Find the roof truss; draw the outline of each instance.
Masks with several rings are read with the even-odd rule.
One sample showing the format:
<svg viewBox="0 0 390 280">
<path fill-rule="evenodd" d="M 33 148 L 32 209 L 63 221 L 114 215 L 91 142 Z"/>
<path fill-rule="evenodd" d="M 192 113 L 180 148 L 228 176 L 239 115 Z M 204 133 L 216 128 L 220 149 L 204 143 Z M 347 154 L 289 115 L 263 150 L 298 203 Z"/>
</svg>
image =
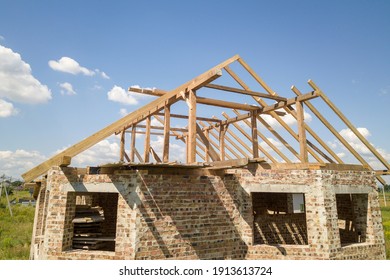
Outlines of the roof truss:
<svg viewBox="0 0 390 280">
<path fill-rule="evenodd" d="M 338 156 L 304 120 L 304 110 L 309 109 L 361 164 L 369 170 L 374 170 L 367 162 L 315 107 L 310 100 L 317 98 L 321 99 L 359 139 L 386 169 L 376 171 L 377 181 L 386 184 L 381 176 L 389 174 L 390 165 L 376 149 L 371 145 L 313 81 L 307 81 L 313 91 L 303 94 L 294 86 L 290 88 L 296 96 L 288 98 L 279 95 L 268 86 L 240 56 L 236 55 L 173 90 L 129 88 L 129 91 L 156 96 L 156 99 L 42 163 L 22 175 L 27 183 L 44 174 L 53 166 L 64 166 L 70 164 L 70 159 L 113 134 L 121 134 L 119 161 L 136 162 L 136 156 L 139 162 L 147 163 L 151 161 L 166 163 L 170 160 L 170 144 L 172 137 L 184 143 L 186 148 L 186 162 L 190 165 L 199 161 L 212 162 L 217 165 L 220 161 L 262 157 L 274 163 L 282 162 L 289 163 L 297 162 L 332 163 L 344 164 L 343 160 Z M 250 104 L 198 96 L 198 91 L 203 88 L 215 91 L 241 95 L 252 100 Z M 223 111 L 220 119 L 215 117 L 199 116 L 197 105 L 203 105 L 232 110 L 233 116 Z M 233 65 L 239 67 L 256 81 L 265 92 L 253 91 L 232 68 Z M 151 146 L 151 138 L 154 134 L 163 137 L 162 155 L 157 153 L 155 148 Z M 188 115 L 173 113 L 171 106 L 183 100 L 187 105 Z M 290 142 L 267 121 L 264 115 L 270 115 L 276 122 L 295 143 Z M 241 88 L 212 83 L 221 77 L 224 73 Z M 139 152 L 136 146 L 136 135 L 144 135 L 143 157 Z M 282 118 L 286 114 L 291 116 L 297 123 L 297 132 Z M 172 125 L 174 119 L 185 121 L 186 125 L 179 128 Z M 129 154 L 125 150 L 126 134 L 131 136 Z M 279 141 L 280 145 L 276 145 L 263 133 L 269 133 Z M 270 148 L 268 150 L 259 144 L 259 139 Z M 152 125 L 152 119 L 162 125 Z M 307 135 L 312 137 L 316 143 L 307 139 Z M 145 124 L 140 123 L 146 120 Z"/>
</svg>

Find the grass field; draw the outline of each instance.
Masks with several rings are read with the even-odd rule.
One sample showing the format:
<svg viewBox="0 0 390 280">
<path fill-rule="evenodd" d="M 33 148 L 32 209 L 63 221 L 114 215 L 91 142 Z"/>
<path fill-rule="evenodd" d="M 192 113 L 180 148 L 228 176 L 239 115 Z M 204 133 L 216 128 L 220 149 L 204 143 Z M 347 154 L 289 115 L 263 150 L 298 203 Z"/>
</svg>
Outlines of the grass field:
<svg viewBox="0 0 390 280">
<path fill-rule="evenodd" d="M 20 260 L 29 259 L 30 247 L 35 207 L 18 205 L 12 205 L 13 217 L 10 216 L 5 197 L 4 198 L 4 193 L 0 200 L 0 260 L 11 259 Z M 383 224 L 385 232 L 386 250 L 387 259 L 390 259 L 390 193 L 386 193 L 386 199 L 387 205 L 385 208 L 382 194 L 380 198 L 382 213 Z M 26 191 L 17 192 L 9 198 L 12 199 L 27 198 L 31 195 Z"/>
<path fill-rule="evenodd" d="M 31 206 L 13 205 L 11 207 L 13 214 L 11 218 L 5 197 L 4 192 L 3 193 L 0 200 L 0 260 L 8 259 L 8 260 L 12 259 L 16 260 L 29 259 L 30 248 L 35 207 Z M 29 198 L 30 196 L 29 191 L 19 191 L 9 197 L 10 199 Z"/>
</svg>

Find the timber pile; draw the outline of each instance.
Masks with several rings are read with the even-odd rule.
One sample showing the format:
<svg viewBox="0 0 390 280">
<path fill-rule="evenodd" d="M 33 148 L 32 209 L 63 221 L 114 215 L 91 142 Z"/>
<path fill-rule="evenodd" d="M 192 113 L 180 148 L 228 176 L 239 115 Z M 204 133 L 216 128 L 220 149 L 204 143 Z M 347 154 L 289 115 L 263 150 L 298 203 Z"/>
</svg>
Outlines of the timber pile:
<svg viewBox="0 0 390 280">
<path fill-rule="evenodd" d="M 74 225 L 73 249 L 81 249 L 94 250 L 103 249 L 105 246 L 105 238 L 102 238 L 102 224 L 104 221 L 104 214 L 102 208 L 98 206 L 96 207 L 92 207 L 88 205 L 76 205 L 76 213 L 75 217 L 72 221 Z"/>
</svg>

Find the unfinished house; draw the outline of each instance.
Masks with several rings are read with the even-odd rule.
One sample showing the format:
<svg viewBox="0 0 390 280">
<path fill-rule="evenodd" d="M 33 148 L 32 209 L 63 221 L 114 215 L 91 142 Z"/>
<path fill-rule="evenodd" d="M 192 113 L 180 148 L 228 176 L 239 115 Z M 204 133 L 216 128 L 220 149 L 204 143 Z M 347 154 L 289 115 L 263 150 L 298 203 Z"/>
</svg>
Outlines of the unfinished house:
<svg viewBox="0 0 390 280">
<path fill-rule="evenodd" d="M 377 183 L 386 184 L 382 176 L 389 174 L 389 164 L 329 99 L 313 81 L 309 80 L 309 92 L 301 92 L 293 85 L 291 97 L 282 96 L 268 86 L 241 57 L 235 56 L 173 90 L 130 88 L 130 91 L 154 96 L 152 101 L 23 174 L 25 181 L 35 186 L 37 202 L 31 249 L 31 259 L 252 259 L 385 259 L 385 250 Z M 83 168 L 71 167 L 71 159 L 106 138 L 116 134 L 120 149 L 117 162 Z M 335 126 L 337 117 L 338 122 L 356 136 L 383 168 L 379 170 L 366 161 L 343 136 Z M 349 156 L 350 162 L 343 162 L 348 157 L 343 157 L 320 136 L 329 133 Z M 334 115 L 331 122 L 324 116 L 326 112 Z"/>
</svg>

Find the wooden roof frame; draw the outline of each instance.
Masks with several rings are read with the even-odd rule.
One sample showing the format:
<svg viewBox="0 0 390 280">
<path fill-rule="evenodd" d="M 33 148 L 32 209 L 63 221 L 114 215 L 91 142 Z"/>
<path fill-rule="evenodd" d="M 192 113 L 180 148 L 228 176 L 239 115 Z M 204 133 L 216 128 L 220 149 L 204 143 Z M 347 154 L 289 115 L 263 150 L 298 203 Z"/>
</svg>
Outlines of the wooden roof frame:
<svg viewBox="0 0 390 280">
<path fill-rule="evenodd" d="M 136 156 L 140 162 L 146 163 L 150 162 L 150 155 L 158 162 L 165 163 L 169 162 L 169 147 L 170 137 L 175 137 L 186 144 L 186 164 L 196 164 L 197 157 L 206 162 L 213 162 L 219 166 L 224 160 L 233 161 L 240 158 L 259 158 L 260 154 L 273 163 L 279 163 L 269 152 L 259 145 L 258 136 L 288 165 L 294 161 L 269 141 L 257 127 L 258 123 L 262 124 L 268 131 L 274 135 L 299 162 L 308 163 L 310 155 L 319 164 L 330 163 L 345 164 L 342 160 L 320 137 L 304 120 L 304 107 L 309 109 L 361 164 L 369 170 L 375 171 L 364 159 L 337 131 L 312 104 L 309 100 L 320 97 L 329 107 L 383 165 L 387 169 L 376 171 L 376 177 L 380 183 L 386 184 L 381 176 L 390 174 L 390 165 L 383 157 L 363 136 L 312 80 L 307 81 L 313 91 L 303 94 L 294 86 L 290 87 L 296 97 L 291 98 L 281 97 L 266 84 L 240 56 L 235 55 L 193 79 L 172 90 L 129 88 L 130 91 L 156 96 L 156 99 L 63 151 L 33 168 L 22 175 L 25 182 L 29 182 L 44 174 L 53 166 L 66 166 L 70 164 L 71 158 L 86 150 L 106 138 L 114 134 L 121 134 L 119 160 L 133 163 Z M 257 105 L 251 105 L 196 96 L 198 91 L 201 87 L 251 96 Z M 197 104 L 227 108 L 233 110 L 234 116 L 229 116 L 226 112 L 221 113 L 224 119 L 201 117 L 197 115 Z M 295 150 L 261 115 L 269 113 L 299 144 L 299 151 Z M 264 89 L 265 93 L 251 90 L 248 86 L 230 67 L 234 62 L 241 67 Z M 159 157 L 150 143 L 150 135 L 162 135 L 164 140 L 162 157 Z M 170 106 L 179 101 L 185 101 L 188 106 L 188 115 L 171 114 Z M 242 88 L 238 88 L 212 83 L 223 75 L 224 71 Z M 145 134 L 144 153 L 142 157 L 135 147 L 136 134 Z M 297 121 L 298 131 L 296 132 L 280 117 L 286 114 L 291 114 Z M 188 119 L 188 126 L 180 129 L 171 127 L 171 118 Z M 125 151 L 125 134 L 131 134 L 130 151 L 129 156 Z M 233 126 L 242 136 L 251 142 L 251 147 L 228 127 Z M 250 130 L 250 134 L 236 124 L 242 121 Z M 151 126 L 151 117 L 156 119 L 163 126 Z M 314 138 L 320 147 L 305 138 L 307 133 Z M 265 100 L 275 102 L 270 106 Z M 146 119 L 146 125 L 138 124 Z M 238 110 L 248 112 L 242 114 Z"/>
</svg>

